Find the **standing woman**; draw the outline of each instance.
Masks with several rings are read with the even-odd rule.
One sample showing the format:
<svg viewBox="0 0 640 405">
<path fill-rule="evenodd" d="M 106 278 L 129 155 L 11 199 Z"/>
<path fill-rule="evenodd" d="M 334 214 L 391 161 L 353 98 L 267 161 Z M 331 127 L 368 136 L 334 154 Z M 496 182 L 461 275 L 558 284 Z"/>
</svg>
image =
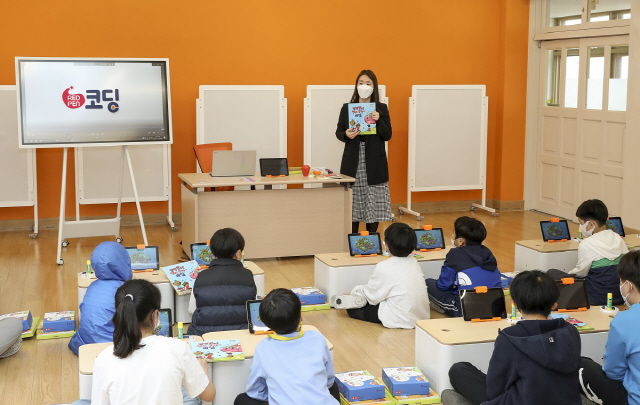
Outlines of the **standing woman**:
<svg viewBox="0 0 640 405">
<path fill-rule="evenodd" d="M 376 122 L 376 135 L 360 135 L 360 131 L 350 129 L 348 119 L 348 103 L 343 104 L 337 126 L 336 135 L 339 140 L 345 143 L 340 172 L 356 179 L 353 188 L 352 221 L 352 233 L 358 233 L 359 222 L 364 222 L 368 232 L 376 232 L 380 221 L 392 221 L 390 198 L 388 183 L 389 178 L 385 142 L 390 140 L 392 135 L 392 129 L 387 105 L 380 102 L 377 78 L 372 70 L 362 70 L 358 75 L 350 103 L 376 103 L 376 110 L 371 116 Z"/>
</svg>

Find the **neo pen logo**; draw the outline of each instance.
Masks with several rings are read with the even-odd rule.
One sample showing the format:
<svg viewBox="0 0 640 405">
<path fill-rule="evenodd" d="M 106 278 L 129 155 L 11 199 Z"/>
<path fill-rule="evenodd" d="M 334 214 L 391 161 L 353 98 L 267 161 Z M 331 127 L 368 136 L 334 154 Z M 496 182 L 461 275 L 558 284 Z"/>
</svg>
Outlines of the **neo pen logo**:
<svg viewBox="0 0 640 405">
<path fill-rule="evenodd" d="M 119 110 L 119 106 L 117 102 L 119 101 L 119 89 L 91 90 L 86 90 L 86 96 L 80 93 L 74 94 L 69 92 L 75 88 L 72 86 L 63 91 L 62 98 L 64 105 L 71 109 L 76 109 L 84 106 L 85 109 L 102 109 L 105 107 L 100 103 L 104 102 L 108 102 L 106 107 L 109 112 L 114 113 Z M 89 104 L 85 105 L 86 100 L 91 102 Z"/>
</svg>

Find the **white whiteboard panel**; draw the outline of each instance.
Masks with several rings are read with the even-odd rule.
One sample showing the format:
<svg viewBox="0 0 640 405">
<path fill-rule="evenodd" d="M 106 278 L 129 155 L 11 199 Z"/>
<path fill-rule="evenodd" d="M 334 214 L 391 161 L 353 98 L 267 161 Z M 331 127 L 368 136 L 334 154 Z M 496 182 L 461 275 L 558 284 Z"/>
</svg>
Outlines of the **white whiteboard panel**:
<svg viewBox="0 0 640 405">
<path fill-rule="evenodd" d="M 409 183 L 411 191 L 465 190 L 484 188 L 486 167 L 487 100 L 484 85 L 413 86 L 413 96 L 410 100 L 409 151 Z"/>
<path fill-rule="evenodd" d="M 313 167 L 327 167 L 336 172 L 340 171 L 341 160 L 344 148 L 344 143 L 338 140 L 335 135 L 337 123 L 342 105 L 350 100 L 354 90 L 354 85 L 308 85 L 304 112 L 304 163 Z M 386 96 L 386 89 L 385 85 L 379 85 L 379 94 L 382 102 L 388 104 Z"/>
<path fill-rule="evenodd" d="M 200 85 L 199 90 L 199 100 L 196 104 L 197 108 L 197 144 L 231 142 L 234 150 L 257 150 L 257 159 L 264 158 L 287 157 L 287 101 L 284 97 L 284 86 L 279 85 L 247 86 L 213 85 Z"/>
<path fill-rule="evenodd" d="M 117 146 L 111 147 L 89 148 L 76 148 L 76 171 L 78 182 L 78 199 L 81 204 L 117 203 L 122 147 Z M 170 145 L 137 145 L 128 147 L 130 154 L 138 193 L 140 201 L 169 201 L 169 151 Z M 128 167 L 125 159 L 123 174 L 123 202 L 135 202 Z"/>
<path fill-rule="evenodd" d="M 36 181 L 35 176 L 35 149 L 19 149 L 18 144 L 18 127 L 16 86 L 10 85 L 1 85 L 0 91 L 0 207 L 34 206 Z"/>
</svg>

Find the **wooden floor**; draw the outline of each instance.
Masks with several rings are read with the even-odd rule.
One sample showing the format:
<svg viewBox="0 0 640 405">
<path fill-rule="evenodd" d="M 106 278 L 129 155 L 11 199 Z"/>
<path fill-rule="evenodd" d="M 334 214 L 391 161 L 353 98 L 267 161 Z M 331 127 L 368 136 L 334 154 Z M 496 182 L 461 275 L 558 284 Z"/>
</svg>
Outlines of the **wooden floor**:
<svg viewBox="0 0 640 405">
<path fill-rule="evenodd" d="M 49 311 L 77 310 L 77 273 L 86 269 L 86 261 L 97 244 L 110 238 L 88 238 L 72 239 L 69 247 L 63 249 L 64 266 L 55 265 L 57 230 L 41 230 L 37 240 L 29 238 L 27 232 L 0 232 L 0 314 L 29 309 L 34 315 L 40 316 Z M 0 360 L 0 404 L 29 405 L 68 403 L 78 398 L 78 360 L 67 347 L 69 339 L 37 341 L 35 337 L 24 341 L 22 348 L 15 356 Z M 414 364 L 414 330 L 392 330 L 376 325 L 349 319 L 345 311 L 331 310 L 304 314 L 304 323 L 316 326 L 334 345 L 335 368 L 337 372 L 366 369 L 380 377 L 382 367 L 405 366 Z M 422 223 L 444 228 L 445 240 L 453 233 L 453 220 L 462 215 L 474 216 L 485 224 L 489 235 L 485 243 L 493 252 L 501 271 L 513 271 L 515 240 L 540 238 L 539 221 L 547 219 L 548 215 L 531 212 L 504 213 L 495 218 L 485 212 L 476 211 L 467 213 L 455 212 L 429 214 Z M 255 260 L 265 271 L 266 291 L 279 287 L 291 288 L 314 285 L 313 257 Z M 160 265 L 165 266 L 182 260 L 181 237 L 180 231 L 175 233 L 167 226 L 147 226 L 149 244 L 160 246 Z M 143 241 L 139 227 L 126 227 L 121 230 L 125 246 L 132 246 Z M 406 215 L 398 220 L 417 228 L 418 224 L 414 217 Z M 572 234 L 577 235 L 577 225 L 570 224 Z M 442 316 L 432 312 L 432 317 Z"/>
</svg>

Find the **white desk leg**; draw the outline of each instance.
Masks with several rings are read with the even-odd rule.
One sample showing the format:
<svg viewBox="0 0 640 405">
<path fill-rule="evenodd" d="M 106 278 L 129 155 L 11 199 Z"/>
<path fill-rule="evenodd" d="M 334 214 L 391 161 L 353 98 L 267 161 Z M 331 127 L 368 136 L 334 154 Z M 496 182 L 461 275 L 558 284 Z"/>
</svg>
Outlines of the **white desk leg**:
<svg viewBox="0 0 640 405">
<path fill-rule="evenodd" d="M 603 366 L 603 357 L 606 343 L 608 335 L 608 332 L 599 332 L 595 333 L 580 333 L 581 341 L 581 356 L 588 357 L 597 363 Z"/>
<path fill-rule="evenodd" d="M 160 290 L 161 296 L 161 308 L 170 308 L 175 318 L 175 304 L 174 293 L 175 291 L 169 282 L 161 283 L 153 284 Z"/>
<path fill-rule="evenodd" d="M 265 275 L 263 274 L 257 274 L 259 275 L 254 275 L 254 280 L 256 287 L 258 296 L 263 297 L 265 296 Z"/>
<path fill-rule="evenodd" d="M 421 328 L 416 328 L 415 359 L 416 366 L 423 372 L 433 386 L 433 389 L 440 395 L 443 390 L 452 388 L 450 383 L 448 374 L 452 365 L 458 362 L 469 362 L 485 373 L 487 372 L 490 359 L 493 353 L 494 342 L 462 345 L 445 345 L 440 343 Z"/>
<path fill-rule="evenodd" d="M 418 262 L 420 266 L 425 277 L 426 278 L 438 279 L 440 275 L 442 267 L 444 263 L 444 260 L 433 260 L 431 261 L 420 261 Z"/>
<path fill-rule="evenodd" d="M 553 268 L 564 271 L 569 271 L 574 268 L 577 262 L 577 250 L 558 252 L 552 252 L 544 253 L 515 244 L 515 271 L 532 270 L 540 270 L 545 271 Z"/>
<path fill-rule="evenodd" d="M 233 404 L 236 397 L 240 394 L 246 392 L 246 387 L 253 359 L 246 359 L 243 361 L 238 361 L 210 363 L 210 378 L 216 388 L 217 395 L 212 403 L 214 405 L 226 405 Z"/>
<path fill-rule="evenodd" d="M 355 286 L 367 283 L 376 265 L 347 266 L 341 267 L 332 267 L 325 264 L 317 259 L 315 259 L 314 274 L 314 284 L 329 298 L 334 295 L 349 293 Z"/>
<path fill-rule="evenodd" d="M 191 323 L 191 317 L 188 311 L 189 302 L 191 294 L 179 296 L 176 294 L 174 289 L 175 305 L 175 322 Z"/>
<path fill-rule="evenodd" d="M 91 400 L 92 380 L 93 375 L 86 375 L 79 373 L 79 399 L 84 399 Z"/>
</svg>

